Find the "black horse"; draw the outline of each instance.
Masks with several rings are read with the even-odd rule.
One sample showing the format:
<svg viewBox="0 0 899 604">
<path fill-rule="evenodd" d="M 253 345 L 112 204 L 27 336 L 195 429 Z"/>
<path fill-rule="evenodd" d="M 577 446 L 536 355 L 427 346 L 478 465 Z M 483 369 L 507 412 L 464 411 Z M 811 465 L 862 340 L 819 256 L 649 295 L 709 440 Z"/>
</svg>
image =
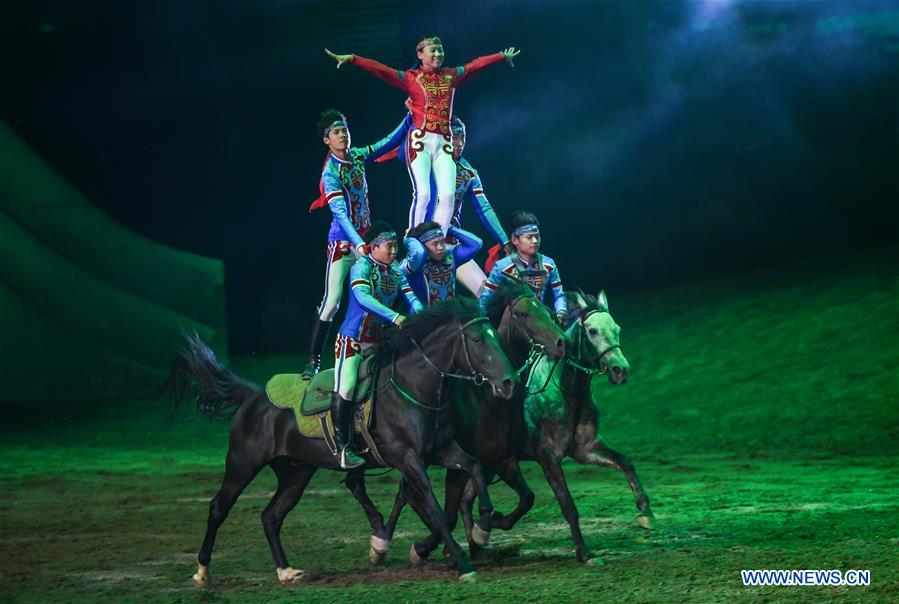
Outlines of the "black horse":
<svg viewBox="0 0 899 604">
<path fill-rule="evenodd" d="M 503 345 L 514 366 L 519 367 L 519 374 L 529 369 L 540 358 L 562 359 L 565 355 L 565 333 L 553 320 L 548 308 L 537 300 L 529 286 L 513 282 L 500 287 L 491 300 L 487 313 L 493 325 L 497 325 Z M 463 384 L 457 384 L 453 397 L 455 409 L 453 417 L 455 437 L 465 450 L 484 460 L 506 459 L 518 433 L 523 430 L 522 409 L 525 390 L 519 387 L 511 405 L 496 400 L 492 393 Z M 449 519 L 451 530 L 455 527 L 461 495 L 469 479 L 467 475 L 454 469 L 447 469 L 445 511 Z M 396 501 L 387 526 L 389 534 L 393 534 L 400 513 L 407 502 L 408 495 L 405 482 L 401 481 Z M 408 553 L 410 561 L 419 565 L 431 550 L 422 544 L 414 544 Z M 556 344 L 550 347 L 543 346 L 549 335 Z M 373 557 L 371 562 L 378 563 L 380 559 Z"/>
<path fill-rule="evenodd" d="M 596 560 L 585 545 L 580 528 L 578 512 L 568 489 L 561 463 L 563 457 L 570 456 L 580 463 L 617 468 L 627 476 L 639 513 L 636 520 L 641 527 L 651 530 L 654 518 L 648 498 L 632 464 L 625 456 L 607 446 L 598 435 L 599 411 L 592 394 L 592 377 L 607 373 L 611 384 L 622 384 L 627 381 L 629 365 L 619 346 L 619 328 L 609 312 L 606 296 L 602 291 L 597 298 L 578 293 L 568 294 L 571 325 L 568 331 L 569 354 L 561 363 L 545 356 L 535 365 L 525 386 L 527 392 L 522 405 L 506 405 L 507 429 L 512 436 L 506 450 L 482 439 L 464 439 L 463 435 L 476 433 L 486 425 L 499 431 L 498 417 L 487 418 L 477 401 L 481 394 L 470 390 L 470 397 L 458 400 L 469 412 L 455 414 L 459 418 L 471 417 L 472 426 L 456 426 L 459 443 L 482 463 L 489 477 L 497 475 L 519 495 L 519 503 L 509 516 L 494 511 L 492 527 L 508 531 L 533 506 L 534 496 L 519 468 L 519 460 L 536 460 L 542 468 L 570 527 L 578 561 Z M 448 478 L 446 509 L 449 515 L 460 509 L 469 534 L 471 525 L 471 506 L 476 493 L 466 485 L 468 478 L 457 473 L 452 481 Z M 438 544 L 433 535 L 412 546 L 417 558 L 425 558 Z M 482 546 L 469 538 L 470 551 L 475 555 Z M 397 509 L 388 521 L 388 530 L 393 530 Z M 455 519 L 450 515 L 450 524 L 455 525 Z"/>
<path fill-rule="evenodd" d="M 497 334 L 473 302 L 461 299 L 434 305 L 405 322 L 402 329 L 387 329 L 378 353 L 382 367 L 376 382 L 377 402 L 374 439 L 385 461 L 400 471 L 408 487 L 411 505 L 430 529 L 444 536 L 446 547 L 463 581 L 477 575 L 449 530 L 447 520 L 434 495 L 425 468 L 430 464 L 463 469 L 477 485 L 481 514 L 477 526 L 484 536 L 489 534 L 492 509 L 481 464 L 458 446 L 452 435 L 451 408 L 446 402 L 447 377 L 464 378 L 491 388 L 495 394 L 509 399 L 519 379 L 501 347 Z M 318 467 L 341 471 L 335 458 L 323 440 L 306 438 L 299 432 L 293 411 L 273 406 L 263 389 L 242 380 L 219 363 L 210 349 L 194 336 L 176 360 L 172 370 L 172 385 L 182 393 L 195 383 L 198 409 L 209 418 L 235 409 L 222 487 L 211 501 L 206 534 L 198 556 L 198 570 L 193 579 L 200 585 L 208 585 L 211 556 L 216 534 L 241 492 L 267 464 L 275 471 L 279 485 L 262 516 L 263 527 L 271 549 L 280 582 L 298 581 L 304 572 L 289 565 L 280 540 L 280 528 L 287 513 L 295 506 Z M 346 484 L 363 506 L 373 530 L 372 542 L 387 534 L 382 517 L 365 492 L 362 468 L 350 473 Z"/>
</svg>

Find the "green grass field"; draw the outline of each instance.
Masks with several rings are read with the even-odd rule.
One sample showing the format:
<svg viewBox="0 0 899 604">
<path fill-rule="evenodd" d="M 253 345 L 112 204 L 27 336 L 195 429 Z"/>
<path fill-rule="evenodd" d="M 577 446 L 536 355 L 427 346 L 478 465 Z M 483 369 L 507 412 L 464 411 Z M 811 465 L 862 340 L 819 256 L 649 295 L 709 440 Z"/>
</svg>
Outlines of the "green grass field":
<svg viewBox="0 0 899 604">
<path fill-rule="evenodd" d="M 438 554 L 424 569 L 412 569 L 405 560 L 408 546 L 424 533 L 419 520 L 406 511 L 385 567 L 368 566 L 368 523 L 336 473 L 320 472 L 283 526 L 284 545 L 293 566 L 308 571 L 303 584 L 278 585 L 259 517 L 275 485 L 268 469 L 247 490 L 220 531 L 212 563 L 213 589 L 199 590 L 191 582 L 210 498 L 220 485 L 229 424 L 170 413 L 168 401 L 135 401 L 84 410 L 54 406 L 22 413 L 9 408 L 0 437 L 0 602 L 152 602 L 441 601 L 664 602 L 899 601 L 899 273 L 896 249 L 816 261 L 664 291 L 625 296 L 607 291 L 632 369 L 629 384 L 615 387 L 600 379 L 593 386 L 603 414 L 601 431 L 608 443 L 634 459 L 657 516 L 657 530 L 648 533 L 634 523 L 635 508 L 622 475 L 566 462 L 568 481 L 577 503 L 588 546 L 607 560 L 606 566 L 579 565 L 574 559 L 568 529 L 537 465 L 525 464 L 526 475 L 538 498 L 534 508 L 512 532 L 492 534 L 490 559 L 478 562 L 480 582 L 461 585 Z M 743 587 L 740 569 L 871 569 L 870 587 Z M 255 381 L 299 367 L 298 357 L 235 358 L 232 368 Z M 369 479 L 373 500 L 387 512 L 398 482 L 396 472 Z M 499 484 L 491 489 L 498 509 L 509 510 L 515 502 L 511 492 Z M 431 473 L 439 493 L 441 473 Z"/>
</svg>

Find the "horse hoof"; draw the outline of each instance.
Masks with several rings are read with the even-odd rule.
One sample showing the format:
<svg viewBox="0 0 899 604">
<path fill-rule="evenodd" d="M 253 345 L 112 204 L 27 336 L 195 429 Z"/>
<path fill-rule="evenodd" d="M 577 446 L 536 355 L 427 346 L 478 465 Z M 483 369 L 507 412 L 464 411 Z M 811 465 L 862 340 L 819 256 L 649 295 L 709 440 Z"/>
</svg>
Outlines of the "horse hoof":
<svg viewBox="0 0 899 604">
<path fill-rule="evenodd" d="M 193 576 L 193 580 L 198 587 L 208 587 L 210 582 L 208 567 L 203 565 L 198 565 L 198 570 Z"/>
<path fill-rule="evenodd" d="M 606 564 L 605 560 L 600 556 L 589 558 L 585 563 L 592 566 L 605 566 Z"/>
<path fill-rule="evenodd" d="M 478 581 L 477 571 L 470 571 L 472 572 L 465 573 L 459 576 L 459 582 L 465 582 L 474 583 Z"/>
<path fill-rule="evenodd" d="M 654 516 L 641 514 L 636 516 L 636 520 L 638 525 L 642 528 L 648 530 L 655 530 L 654 520 Z"/>
<path fill-rule="evenodd" d="M 386 558 L 386 553 L 376 551 L 374 548 L 370 548 L 369 555 L 369 560 L 370 564 L 374 566 L 378 566 L 382 564 Z"/>
<path fill-rule="evenodd" d="M 373 551 L 379 554 L 386 555 L 389 550 L 390 540 L 381 538 L 375 535 L 370 535 L 370 546 Z"/>
<path fill-rule="evenodd" d="M 481 547 L 485 547 L 488 545 L 490 534 L 490 532 L 483 529 L 478 525 L 474 523 L 471 533 L 471 538 L 473 542 L 477 545 Z"/>
<path fill-rule="evenodd" d="M 300 581 L 304 575 L 304 571 L 299 569 L 295 569 L 291 567 L 277 568 L 277 574 L 279 581 L 283 584 L 291 584 Z"/>
<path fill-rule="evenodd" d="M 420 557 L 415 549 L 414 543 L 410 548 L 408 556 L 409 561 L 412 565 L 420 567 L 420 566 L 424 565 L 425 561 Z"/>
</svg>

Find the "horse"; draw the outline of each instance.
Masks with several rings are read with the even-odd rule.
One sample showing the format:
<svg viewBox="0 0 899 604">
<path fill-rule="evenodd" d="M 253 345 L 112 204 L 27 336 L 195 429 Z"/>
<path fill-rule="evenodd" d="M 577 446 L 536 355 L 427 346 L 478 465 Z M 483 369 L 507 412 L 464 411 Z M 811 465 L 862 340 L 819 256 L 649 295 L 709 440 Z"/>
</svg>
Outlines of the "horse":
<svg viewBox="0 0 899 604">
<path fill-rule="evenodd" d="M 489 384 L 493 393 L 508 400 L 519 380 L 500 344 L 498 335 L 473 301 L 462 298 L 432 306 L 407 320 L 400 329 L 386 329 L 377 353 L 382 368 L 372 386 L 377 395 L 373 439 L 386 463 L 400 471 L 408 487 L 412 506 L 429 529 L 442 535 L 461 580 L 476 580 L 476 572 L 449 531 L 446 518 L 433 493 L 425 468 L 430 464 L 463 469 L 477 485 L 481 514 L 471 537 L 486 544 L 492 510 L 482 466 L 453 440 L 449 405 L 441 402 L 446 378 L 464 379 L 480 385 Z M 209 566 L 216 534 L 242 491 L 267 464 L 275 471 L 278 488 L 262 514 L 262 522 L 281 583 L 292 583 L 302 579 L 304 572 L 290 566 L 280 540 L 280 530 L 286 514 L 295 506 L 318 468 L 342 471 L 324 440 L 304 437 L 298 429 L 293 410 L 273 406 L 264 390 L 238 377 L 218 361 L 209 347 L 194 335 L 174 361 L 170 381 L 177 402 L 194 383 L 198 410 L 208 417 L 233 416 L 222 488 L 210 501 L 206 533 L 198 555 L 198 569 L 193 579 L 200 587 L 210 584 Z M 362 471 L 374 465 L 373 461 L 348 474 L 347 486 L 364 509 L 372 528 L 372 547 L 385 543 L 378 536 L 386 535 L 382 517 L 366 494 Z"/>
<path fill-rule="evenodd" d="M 480 442 L 459 441 L 463 447 L 478 458 L 490 478 L 497 475 L 518 493 L 519 503 L 510 515 L 493 512 L 492 527 L 509 531 L 534 504 L 534 495 L 524 479 L 519 466 L 521 460 L 538 461 L 570 527 L 578 561 L 602 564 L 602 559 L 594 556 L 586 547 L 579 523 L 579 515 L 567 485 L 561 463 L 567 455 L 582 464 L 616 468 L 625 474 L 638 509 L 637 522 L 643 529 L 652 530 L 654 521 L 649 499 L 630 460 L 604 443 L 598 435 L 599 411 L 590 386 L 595 375 L 608 374 L 609 383 L 616 385 L 627 383 L 629 364 L 619 345 L 619 327 L 610 314 L 606 294 L 601 292 L 596 298 L 582 293 L 568 293 L 570 314 L 567 335 L 570 344 L 568 357 L 559 362 L 545 355 L 536 363 L 526 385 L 528 391 L 519 415 L 514 417 L 510 430 L 516 436 L 505 453 L 480 447 Z M 471 524 L 471 505 L 476 494 L 469 485 L 463 492 L 458 488 L 447 492 L 446 510 L 454 510 L 459 506 L 468 535 Z M 432 536 L 413 546 L 420 557 L 425 557 L 438 545 Z M 477 556 L 482 546 L 469 538 L 470 553 Z M 466 478 L 457 476 L 455 484 L 468 483 Z M 464 403 L 470 407 L 475 401 L 469 400 Z M 457 434 L 462 435 L 465 431 L 457 428 Z M 449 500 L 461 497 L 460 503 Z M 391 516 L 388 527 L 395 521 Z"/>
<path fill-rule="evenodd" d="M 524 373 L 541 355 L 558 360 L 565 356 L 565 333 L 554 321 L 547 307 L 537 299 L 528 285 L 521 281 L 502 284 L 491 298 L 487 311 L 492 323 L 497 326 L 503 346 L 514 366 L 519 366 L 518 373 Z M 490 393 L 459 382 L 453 396 L 455 408 L 453 419 L 456 438 L 465 450 L 477 453 L 488 459 L 498 456 L 506 456 L 512 436 L 513 418 L 521 413 L 520 407 L 516 412 L 515 405 L 499 404 Z M 407 502 L 405 482 L 401 481 L 397 497 L 387 525 L 388 534 L 392 536 L 400 513 Z M 452 469 L 447 469 L 445 486 L 447 493 L 459 491 L 465 487 L 468 477 Z M 450 520 L 450 531 L 455 527 L 459 498 L 447 496 L 445 512 Z M 416 565 L 421 565 L 426 554 L 420 555 L 414 543 L 408 552 L 409 561 Z M 371 564 L 379 564 L 385 556 L 370 556 Z M 523 397 L 523 392 L 518 392 L 518 403 Z"/>
</svg>

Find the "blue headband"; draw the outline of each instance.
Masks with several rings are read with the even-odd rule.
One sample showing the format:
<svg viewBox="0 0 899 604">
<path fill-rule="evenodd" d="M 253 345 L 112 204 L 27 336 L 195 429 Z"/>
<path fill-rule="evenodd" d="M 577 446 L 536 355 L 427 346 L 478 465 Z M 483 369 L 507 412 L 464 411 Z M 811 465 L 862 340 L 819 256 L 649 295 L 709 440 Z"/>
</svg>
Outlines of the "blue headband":
<svg viewBox="0 0 899 604">
<path fill-rule="evenodd" d="M 348 126 L 345 120 L 336 120 L 333 122 L 324 129 L 323 134 L 324 137 L 327 137 L 332 130 L 336 127 L 342 126 L 348 130 Z"/>
<path fill-rule="evenodd" d="M 512 231 L 511 237 L 519 237 L 526 234 L 535 233 L 539 233 L 539 226 L 536 224 L 526 224 L 519 227 Z"/>
<path fill-rule="evenodd" d="M 442 229 L 438 228 L 435 228 L 427 231 L 418 237 L 419 241 L 424 244 L 439 237 L 443 237 L 444 235 Z"/>
<path fill-rule="evenodd" d="M 383 243 L 390 240 L 396 240 L 397 236 L 395 232 L 391 231 L 386 231 L 381 233 L 373 239 L 370 245 L 374 247 Z"/>
</svg>

